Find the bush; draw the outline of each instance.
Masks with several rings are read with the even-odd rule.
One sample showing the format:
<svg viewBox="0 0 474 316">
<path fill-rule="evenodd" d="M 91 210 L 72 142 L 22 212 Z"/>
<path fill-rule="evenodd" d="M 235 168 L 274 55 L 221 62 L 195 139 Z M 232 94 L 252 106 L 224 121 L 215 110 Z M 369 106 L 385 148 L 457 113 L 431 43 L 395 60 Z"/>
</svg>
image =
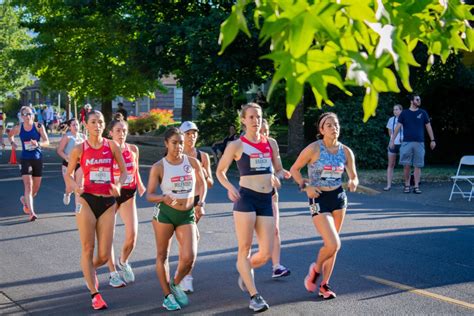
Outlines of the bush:
<svg viewBox="0 0 474 316">
<path fill-rule="evenodd" d="M 128 120 L 129 130 L 130 135 L 143 134 L 150 131 L 158 129 L 161 126 L 166 126 L 169 124 L 174 123 L 173 116 L 173 111 L 165 109 L 152 109 L 150 112 L 145 114 L 138 117 L 133 116 L 129 116 Z"/>
<path fill-rule="evenodd" d="M 2 108 L 4 113 L 6 114 L 8 121 L 17 120 L 17 114 L 21 107 L 20 105 L 20 101 L 18 99 L 14 98 L 7 98 L 4 103 L 3 108 Z"/>
</svg>

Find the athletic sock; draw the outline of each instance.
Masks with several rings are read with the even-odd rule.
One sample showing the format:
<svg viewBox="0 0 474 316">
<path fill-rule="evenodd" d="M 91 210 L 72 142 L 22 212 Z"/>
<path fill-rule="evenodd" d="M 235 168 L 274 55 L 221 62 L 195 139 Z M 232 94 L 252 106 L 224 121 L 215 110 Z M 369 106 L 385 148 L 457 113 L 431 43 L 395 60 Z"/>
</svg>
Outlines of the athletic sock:
<svg viewBox="0 0 474 316">
<path fill-rule="evenodd" d="M 97 293 L 91 294 L 91 295 L 92 300 L 95 296 L 99 294 L 99 292 L 95 292 Z"/>
</svg>

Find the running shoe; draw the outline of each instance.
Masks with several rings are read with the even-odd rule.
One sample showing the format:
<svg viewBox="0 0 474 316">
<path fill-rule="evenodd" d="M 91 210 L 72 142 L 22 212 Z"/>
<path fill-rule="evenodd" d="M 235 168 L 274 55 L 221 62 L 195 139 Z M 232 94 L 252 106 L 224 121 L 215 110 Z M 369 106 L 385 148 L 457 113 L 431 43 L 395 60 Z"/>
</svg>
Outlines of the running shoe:
<svg viewBox="0 0 474 316">
<path fill-rule="evenodd" d="M 252 297 L 250 301 L 249 308 L 250 309 L 251 309 L 255 312 L 262 312 L 268 309 L 270 307 L 260 294 L 257 293 L 257 294 Z"/>
<path fill-rule="evenodd" d="M 109 284 L 111 287 L 118 288 L 126 286 L 126 284 L 121 278 L 118 272 L 112 272 L 111 274 L 110 272 L 109 283 Z"/>
<path fill-rule="evenodd" d="M 319 297 L 320 295 L 324 300 L 336 298 L 336 294 L 332 291 L 328 284 L 327 283 L 325 284 L 321 284 L 319 291 Z"/>
<path fill-rule="evenodd" d="M 170 284 L 170 289 L 176 300 L 180 306 L 185 306 L 189 304 L 189 300 L 186 294 L 183 290 L 179 284 L 174 284 L 174 282 L 173 280 Z"/>
<path fill-rule="evenodd" d="M 238 285 L 243 292 L 248 292 L 248 290 L 240 275 L 239 274 L 238 281 Z M 252 268 L 251 271 L 252 278 L 254 278 L 254 271 Z"/>
<path fill-rule="evenodd" d="M 92 300 L 92 306 L 94 310 L 100 310 L 108 308 L 106 303 L 103 299 L 101 295 L 102 294 L 97 293 Z"/>
<path fill-rule="evenodd" d="M 285 267 L 281 265 L 279 265 L 275 268 L 273 268 L 272 278 L 279 278 L 283 277 L 288 276 L 291 274 L 291 271 Z"/>
<path fill-rule="evenodd" d="M 193 293 L 193 277 L 190 275 L 186 275 L 182 280 L 180 283 L 181 288 L 182 288 L 185 293 Z"/>
<path fill-rule="evenodd" d="M 165 297 L 162 306 L 165 308 L 170 311 L 180 310 L 181 308 L 181 307 L 177 302 L 173 294 L 169 294 L 169 295 Z"/>
<path fill-rule="evenodd" d="M 316 282 L 318 277 L 319 277 L 320 273 L 316 272 L 315 269 L 316 264 L 314 263 L 312 263 L 309 268 L 308 274 L 305 278 L 304 281 L 304 285 L 306 289 L 310 292 L 315 292 L 317 288 Z"/>
<path fill-rule="evenodd" d="M 70 203 L 70 198 L 71 194 L 69 194 L 65 193 L 64 195 L 63 193 L 63 204 L 65 205 L 69 205 Z"/>
<path fill-rule="evenodd" d="M 131 265 L 127 262 L 128 263 L 121 264 L 120 259 L 118 261 L 118 266 L 123 273 L 123 278 L 126 283 L 131 283 L 135 281 L 135 276 L 132 269 Z"/>
<path fill-rule="evenodd" d="M 22 204 L 24 213 L 29 214 L 30 214 L 30 210 L 27 205 L 25 201 L 25 200 L 24 196 L 22 196 L 20 197 L 20 201 Z"/>
</svg>

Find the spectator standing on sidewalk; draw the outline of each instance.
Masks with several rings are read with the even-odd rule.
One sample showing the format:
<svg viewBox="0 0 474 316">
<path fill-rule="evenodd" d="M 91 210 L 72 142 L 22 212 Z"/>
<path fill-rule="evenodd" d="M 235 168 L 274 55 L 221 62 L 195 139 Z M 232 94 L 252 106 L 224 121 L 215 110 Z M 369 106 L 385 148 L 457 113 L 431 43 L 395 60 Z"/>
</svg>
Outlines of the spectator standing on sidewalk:
<svg viewBox="0 0 474 316">
<path fill-rule="evenodd" d="M 118 104 L 118 108 L 117 113 L 121 113 L 123 115 L 124 119 L 124 121 L 127 121 L 128 113 L 128 111 L 124 108 L 124 104 L 121 102 L 119 103 Z"/>
<path fill-rule="evenodd" d="M 425 127 L 430 138 L 430 148 L 434 150 L 436 143 L 428 114 L 425 110 L 420 109 L 421 103 L 421 97 L 415 94 L 410 97 L 410 105 L 409 109 L 403 110 L 398 119 L 398 122 L 392 135 L 389 147 L 395 149 L 395 141 L 403 126 L 403 140 L 400 149 L 400 158 L 399 163 L 404 166 L 404 193 L 410 193 L 410 170 L 412 165 L 414 168 L 414 183 L 413 192 L 416 194 L 422 194 L 419 186 L 421 174 L 421 170 L 424 166 L 425 147 L 424 142 L 424 129 Z"/>
<path fill-rule="evenodd" d="M 394 169 L 396 161 L 396 157 L 400 152 L 400 148 L 403 137 L 403 128 L 401 130 L 395 139 L 395 145 L 393 149 L 388 146 L 388 155 L 387 178 L 387 186 L 383 190 L 388 192 L 391 188 L 392 182 Z M 393 108 L 393 115 L 388 121 L 386 127 L 388 131 L 389 135 L 389 142 L 394 132 L 396 125 L 398 122 L 398 118 L 403 109 L 403 108 L 400 104 L 396 104 Z"/>
<path fill-rule="evenodd" d="M 234 125 L 230 125 L 229 128 L 229 135 L 220 142 L 217 142 L 213 143 L 212 148 L 213 154 L 216 162 L 219 160 L 223 153 L 228 143 L 235 140 L 239 138 L 239 136 L 236 131 L 236 129 Z"/>
</svg>

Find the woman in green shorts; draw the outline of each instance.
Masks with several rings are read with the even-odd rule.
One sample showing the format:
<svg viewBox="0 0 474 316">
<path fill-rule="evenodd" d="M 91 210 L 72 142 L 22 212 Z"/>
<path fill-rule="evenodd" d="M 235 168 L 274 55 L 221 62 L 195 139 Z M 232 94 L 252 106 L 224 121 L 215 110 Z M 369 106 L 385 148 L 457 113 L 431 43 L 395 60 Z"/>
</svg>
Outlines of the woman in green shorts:
<svg viewBox="0 0 474 316">
<path fill-rule="evenodd" d="M 147 189 L 147 200 L 156 204 L 152 222 L 155 234 L 157 250 L 156 272 L 165 297 L 162 305 L 168 310 L 178 310 L 189 303 L 187 296 L 179 284 L 192 268 L 196 257 L 197 246 L 195 218 L 200 217 L 203 211 L 207 189 L 201 165 L 196 159 L 183 154 L 184 142 L 184 135 L 179 129 L 172 127 L 166 131 L 164 136 L 167 153 L 165 157 L 153 165 L 151 169 Z M 179 260 L 176 274 L 170 281 L 170 276 L 168 258 L 171 239 L 175 232 L 179 247 Z M 160 185 L 162 194 L 155 194 L 158 185 Z M 201 199 L 194 205 L 194 199 L 197 194 Z"/>
</svg>

